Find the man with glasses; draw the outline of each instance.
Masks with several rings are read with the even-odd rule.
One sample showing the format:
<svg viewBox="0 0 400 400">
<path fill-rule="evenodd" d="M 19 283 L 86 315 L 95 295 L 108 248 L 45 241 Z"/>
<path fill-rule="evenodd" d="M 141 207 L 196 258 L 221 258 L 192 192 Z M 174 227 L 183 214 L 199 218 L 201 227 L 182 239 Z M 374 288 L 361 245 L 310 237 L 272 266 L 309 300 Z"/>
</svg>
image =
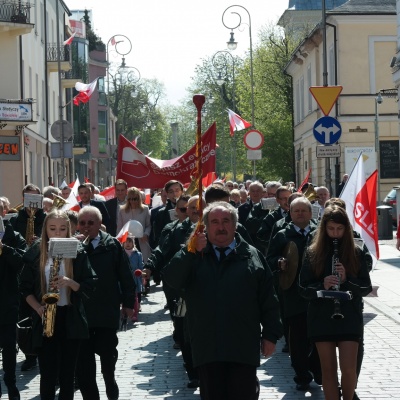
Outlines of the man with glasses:
<svg viewBox="0 0 400 400">
<path fill-rule="evenodd" d="M 100 400 L 96 378 L 96 363 L 95 354 L 100 355 L 101 370 L 104 380 L 108 399 L 119 399 L 119 389 L 115 379 L 115 368 L 118 357 L 117 347 L 118 343 L 117 332 L 119 328 L 120 316 L 120 302 L 126 315 L 132 318 L 135 299 L 135 285 L 127 256 L 119 241 L 107 233 L 100 230 L 102 218 L 100 211 L 94 206 L 86 206 L 79 211 L 78 216 L 79 231 L 85 238 L 84 243 L 89 257 L 90 263 L 97 276 L 96 289 L 90 298 L 83 297 L 84 304 L 89 328 L 89 339 L 83 341 L 80 350 L 76 373 L 83 400 Z"/>
<path fill-rule="evenodd" d="M 127 204 L 126 203 L 127 190 L 128 186 L 126 181 L 122 179 L 118 179 L 115 183 L 114 187 L 115 189 L 115 197 L 111 199 L 106 201 L 105 204 L 107 210 L 110 218 L 110 222 L 107 228 L 108 233 L 115 237 L 118 232 L 116 232 L 117 228 L 117 218 L 120 206 Z"/>
</svg>

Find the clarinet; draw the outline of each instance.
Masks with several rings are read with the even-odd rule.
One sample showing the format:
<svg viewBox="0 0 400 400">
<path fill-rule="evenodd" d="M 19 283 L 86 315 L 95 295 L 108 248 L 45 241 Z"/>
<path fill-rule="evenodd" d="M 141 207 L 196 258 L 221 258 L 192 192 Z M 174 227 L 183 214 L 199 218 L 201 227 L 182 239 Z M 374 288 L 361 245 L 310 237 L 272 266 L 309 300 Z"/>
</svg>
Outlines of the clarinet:
<svg viewBox="0 0 400 400">
<path fill-rule="evenodd" d="M 340 262 L 339 259 L 338 239 L 334 239 L 333 242 L 333 246 L 332 267 L 332 275 L 334 275 L 338 278 L 338 282 L 339 283 L 334 286 L 333 285 L 333 290 L 338 291 L 340 290 L 340 276 L 336 268 L 336 265 Z M 341 312 L 340 301 L 338 298 L 334 298 L 334 312 L 331 317 L 333 319 L 343 319 L 344 317 L 342 313 Z"/>
</svg>

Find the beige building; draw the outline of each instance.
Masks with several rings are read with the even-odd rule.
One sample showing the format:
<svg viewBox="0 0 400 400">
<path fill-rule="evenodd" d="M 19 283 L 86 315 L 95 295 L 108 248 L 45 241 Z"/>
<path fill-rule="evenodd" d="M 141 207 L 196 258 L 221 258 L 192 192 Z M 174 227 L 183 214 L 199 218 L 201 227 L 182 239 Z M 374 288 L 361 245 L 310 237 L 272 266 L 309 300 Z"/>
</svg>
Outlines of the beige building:
<svg viewBox="0 0 400 400">
<path fill-rule="evenodd" d="M 62 44 L 71 34 L 68 9 L 62 0 L 51 0 L 45 1 L 35 0 L 30 2 L 11 1 L 0 4 L 0 47 L 2 51 L 0 62 L 1 77 L 0 84 L 0 194 L 8 197 L 13 205 L 18 204 L 22 199 L 21 190 L 26 183 L 33 183 L 41 187 L 53 183 L 58 186 L 66 174 L 68 177 L 70 162 L 66 157 L 64 171 L 60 164 L 60 159 L 51 158 L 51 143 L 55 142 L 50 133 L 51 126 L 58 119 L 71 119 L 72 105 L 62 108 L 61 114 L 59 105 L 65 106 L 68 101 L 67 97 L 77 80 L 66 73 L 71 69 L 71 56 L 69 47 Z M 14 154 L 9 153 L 12 143 Z"/>
<path fill-rule="evenodd" d="M 311 167 L 312 182 L 317 185 L 322 185 L 332 188 L 332 194 L 336 194 L 336 188 L 344 173 L 350 173 L 360 152 L 363 151 L 366 173 L 371 173 L 376 169 L 379 160 L 380 182 L 380 196 L 382 200 L 393 185 L 400 183 L 398 106 L 396 86 L 393 82 L 392 70 L 389 64 L 397 48 L 397 21 L 395 0 L 387 0 L 376 2 L 361 0 L 350 0 L 341 6 L 327 12 L 326 47 L 326 68 L 324 68 L 324 50 L 323 31 L 320 25 L 316 26 L 308 36 L 304 38 L 292 56 L 285 70 L 293 78 L 294 102 L 294 143 L 297 182 L 301 182 Z M 341 126 L 340 149 L 340 158 L 317 158 L 317 145 L 321 145 L 314 136 L 314 123 L 324 115 L 309 91 L 310 86 L 324 86 L 325 82 L 330 86 L 339 85 L 343 87 L 341 94 L 329 115 L 337 119 Z M 374 146 L 378 137 L 379 147 Z M 327 76 L 323 76 L 326 69 Z"/>
</svg>

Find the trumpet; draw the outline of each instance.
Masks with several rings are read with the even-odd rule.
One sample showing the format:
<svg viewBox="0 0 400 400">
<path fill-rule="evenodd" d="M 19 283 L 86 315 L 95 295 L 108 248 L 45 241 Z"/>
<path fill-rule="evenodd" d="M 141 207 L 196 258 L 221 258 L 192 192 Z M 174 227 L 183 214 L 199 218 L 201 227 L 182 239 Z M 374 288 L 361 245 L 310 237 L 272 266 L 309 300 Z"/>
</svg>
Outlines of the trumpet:
<svg viewBox="0 0 400 400">
<path fill-rule="evenodd" d="M 43 336 L 48 337 L 52 337 L 54 333 L 55 317 L 56 316 L 57 304 L 60 298 L 59 290 L 53 287 L 54 279 L 58 276 L 59 272 L 60 264 L 62 257 L 54 257 L 53 260 L 53 265 L 50 271 L 48 290 L 43 296 L 42 300 L 45 304 L 45 310 L 42 317 L 43 329 Z"/>
<path fill-rule="evenodd" d="M 333 285 L 333 290 L 338 291 L 340 291 L 340 276 L 338 272 L 336 267 L 339 262 L 339 258 L 338 239 L 334 239 L 333 242 L 333 246 L 332 267 L 332 275 L 334 275 L 338 278 L 338 282 L 334 287 Z M 344 317 L 342 313 L 341 312 L 340 301 L 338 298 L 334 298 L 334 312 L 331 317 L 333 319 L 343 319 Z"/>
</svg>

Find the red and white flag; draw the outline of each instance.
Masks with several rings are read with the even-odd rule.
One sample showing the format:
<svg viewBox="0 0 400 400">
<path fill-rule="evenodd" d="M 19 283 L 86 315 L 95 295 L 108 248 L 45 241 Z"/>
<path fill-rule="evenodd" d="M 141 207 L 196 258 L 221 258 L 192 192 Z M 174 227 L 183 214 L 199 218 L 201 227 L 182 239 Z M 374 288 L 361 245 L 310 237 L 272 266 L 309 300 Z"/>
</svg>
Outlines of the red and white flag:
<svg viewBox="0 0 400 400">
<path fill-rule="evenodd" d="M 145 199 L 145 203 L 146 205 L 150 205 L 151 203 L 151 190 L 149 189 L 144 189 Z"/>
<path fill-rule="evenodd" d="M 234 137 L 234 130 L 238 131 L 252 126 L 252 124 L 242 118 L 237 114 L 231 110 L 227 109 L 229 117 L 230 129 L 230 136 Z"/>
<path fill-rule="evenodd" d="M 366 179 L 364 171 L 363 158 L 361 153 L 340 196 L 346 203 L 346 211 L 353 229 L 360 234 L 373 258 L 374 264 L 379 257 L 378 234 L 377 222 L 376 203 L 377 170 Z"/>
<path fill-rule="evenodd" d="M 72 42 L 76 34 L 76 32 L 74 32 L 68 39 L 63 42 L 64 47 L 66 45 L 71 45 Z"/>
<path fill-rule="evenodd" d="M 62 208 L 63 211 L 71 210 L 79 212 L 80 208 L 79 203 L 77 198 L 78 194 L 78 187 L 80 186 L 80 182 L 78 177 L 76 177 L 76 179 L 73 184 L 73 186 L 68 198 L 67 197 L 67 202 Z"/>
<path fill-rule="evenodd" d="M 129 229 L 130 221 L 128 221 L 122 228 L 118 234 L 117 233 L 116 239 L 118 239 L 120 243 L 124 243 L 129 235 L 130 234 Z"/>
<path fill-rule="evenodd" d="M 78 82 L 75 84 L 75 88 L 79 93 L 73 99 L 73 103 L 78 106 L 79 106 L 80 103 L 87 103 L 96 88 L 98 78 L 95 79 L 95 80 L 88 84 L 83 84 L 85 83 Z"/>
</svg>

